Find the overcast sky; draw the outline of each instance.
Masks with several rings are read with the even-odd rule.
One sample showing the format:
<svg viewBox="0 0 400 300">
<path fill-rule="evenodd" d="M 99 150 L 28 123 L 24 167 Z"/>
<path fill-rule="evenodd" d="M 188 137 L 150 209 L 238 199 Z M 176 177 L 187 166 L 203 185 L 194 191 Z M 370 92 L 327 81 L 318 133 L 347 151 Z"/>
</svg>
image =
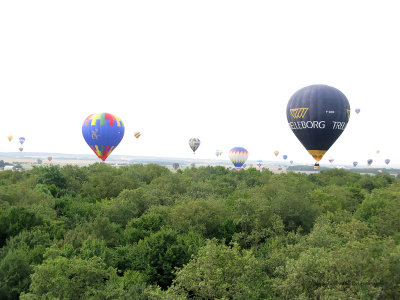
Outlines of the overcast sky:
<svg viewBox="0 0 400 300">
<path fill-rule="evenodd" d="M 352 115 L 346 129 L 322 160 L 323 165 L 332 156 L 336 162 L 346 164 L 356 160 L 363 165 L 369 157 L 382 164 L 385 158 L 390 158 L 393 164 L 400 164 L 400 142 L 397 134 L 400 123 L 400 6 L 397 1 L 215 1 L 81 1 L 0 1 L 0 99 L 1 103 L 0 152 L 18 151 L 18 136 L 25 136 L 25 152 L 93 153 L 82 137 L 81 129 L 84 119 L 94 112 L 108 112 L 119 116 L 125 124 L 125 136 L 113 154 L 183 157 L 193 157 L 187 141 L 192 137 L 200 138 L 201 144 L 195 155 L 199 158 L 214 158 L 216 149 L 224 150 L 225 159 L 230 148 L 240 146 L 247 148 L 251 160 L 275 160 L 274 149 L 289 156 L 288 160 L 313 164 L 313 160 L 289 128 L 286 117 L 286 105 L 292 94 L 302 87 L 312 84 L 325 84 L 336 87 L 346 95 L 351 105 Z M 143 134 L 137 141 L 133 134 L 138 130 Z M 10 134 L 16 137 L 10 144 L 6 137 Z M 358 116 L 353 112 L 358 106 L 362 110 Z"/>
</svg>

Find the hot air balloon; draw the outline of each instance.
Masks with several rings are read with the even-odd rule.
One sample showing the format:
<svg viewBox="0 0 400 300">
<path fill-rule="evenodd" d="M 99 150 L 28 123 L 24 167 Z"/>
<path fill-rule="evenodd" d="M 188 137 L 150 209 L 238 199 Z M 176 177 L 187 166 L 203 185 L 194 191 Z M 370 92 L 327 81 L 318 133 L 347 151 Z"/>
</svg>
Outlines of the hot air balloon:
<svg viewBox="0 0 400 300">
<path fill-rule="evenodd" d="M 229 157 L 235 167 L 238 168 L 242 167 L 243 165 L 246 161 L 249 155 L 248 151 L 245 148 L 241 147 L 233 147 L 229 152 Z"/>
<path fill-rule="evenodd" d="M 382 170 L 378 170 L 378 174 L 379 172 L 380 174 L 384 172 Z"/>
<path fill-rule="evenodd" d="M 274 155 L 277 156 L 279 155 L 279 151 L 274 151 Z"/>
<path fill-rule="evenodd" d="M 355 162 L 354 160 L 353 165 L 355 168 L 358 164 L 358 162 L 356 161 Z"/>
<path fill-rule="evenodd" d="M 372 159 L 368 159 L 367 162 L 369 166 L 371 166 L 373 162 L 373 160 Z"/>
<path fill-rule="evenodd" d="M 49 156 L 48 159 L 49 162 L 53 161 L 52 160 L 52 156 Z"/>
<path fill-rule="evenodd" d="M 284 160 L 286 160 L 288 156 L 286 155 L 284 155 L 282 156 Z"/>
<path fill-rule="evenodd" d="M 85 140 L 90 147 L 99 158 L 105 161 L 111 153 L 118 145 L 121 141 L 124 135 L 124 125 L 121 119 L 114 115 L 109 113 L 96 113 L 88 116 L 85 120 L 82 126 L 82 133 Z"/>
<path fill-rule="evenodd" d="M 360 112 L 360 108 L 356 108 L 355 111 L 358 115 Z"/>
<path fill-rule="evenodd" d="M 286 113 L 289 126 L 295 135 L 314 159 L 318 162 L 322 159 L 324 155 L 343 132 L 349 120 L 350 114 L 350 105 L 345 95 L 336 88 L 325 85 L 312 85 L 303 88 L 294 93 L 287 105 Z"/>
<path fill-rule="evenodd" d="M 176 170 L 179 168 L 179 163 L 173 163 L 172 167 Z"/>
<path fill-rule="evenodd" d="M 135 132 L 134 135 L 137 140 L 141 135 L 141 133 L 139 132 Z"/>
<path fill-rule="evenodd" d="M 260 169 L 261 168 L 263 161 L 261 160 L 257 160 L 257 165 Z"/>
<path fill-rule="evenodd" d="M 24 137 L 20 137 L 19 140 L 19 142 L 22 146 L 24 144 L 25 140 L 25 138 Z"/>
<path fill-rule="evenodd" d="M 13 138 L 13 137 L 14 136 L 10 135 L 7 137 L 10 142 Z"/>
<path fill-rule="evenodd" d="M 330 158 L 329 161 L 331 163 L 333 163 L 334 159 L 332 158 Z"/>
<path fill-rule="evenodd" d="M 194 154 L 195 154 L 195 152 L 198 148 L 200 145 L 200 140 L 197 138 L 191 138 L 189 141 L 189 145 L 191 149 L 192 149 Z"/>
<path fill-rule="evenodd" d="M 379 154 L 380 152 L 380 150 L 376 150 L 376 154 Z"/>
<path fill-rule="evenodd" d="M 293 160 L 292 161 L 291 159 L 290 164 L 293 164 Z"/>
<path fill-rule="evenodd" d="M 385 159 L 385 163 L 388 165 L 390 163 L 390 159 Z"/>
<path fill-rule="evenodd" d="M 19 146 L 19 151 L 22 152 L 24 148 L 21 146 L 20 148 Z"/>
</svg>

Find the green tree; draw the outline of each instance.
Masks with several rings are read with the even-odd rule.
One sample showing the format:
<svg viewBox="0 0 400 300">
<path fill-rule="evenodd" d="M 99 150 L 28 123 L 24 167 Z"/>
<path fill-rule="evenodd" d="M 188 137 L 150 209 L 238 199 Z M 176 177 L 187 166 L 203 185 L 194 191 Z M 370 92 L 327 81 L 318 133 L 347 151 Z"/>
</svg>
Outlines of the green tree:
<svg viewBox="0 0 400 300">
<path fill-rule="evenodd" d="M 214 240 L 210 240 L 204 247 L 200 249 L 198 254 L 191 259 L 185 266 L 178 271 L 171 290 L 178 295 L 183 295 L 188 298 L 199 299 L 265 299 L 271 296 L 270 284 L 268 276 L 263 271 L 263 266 L 261 262 L 257 260 L 251 251 L 243 250 L 242 252 L 236 243 L 231 247 L 219 244 Z"/>
</svg>

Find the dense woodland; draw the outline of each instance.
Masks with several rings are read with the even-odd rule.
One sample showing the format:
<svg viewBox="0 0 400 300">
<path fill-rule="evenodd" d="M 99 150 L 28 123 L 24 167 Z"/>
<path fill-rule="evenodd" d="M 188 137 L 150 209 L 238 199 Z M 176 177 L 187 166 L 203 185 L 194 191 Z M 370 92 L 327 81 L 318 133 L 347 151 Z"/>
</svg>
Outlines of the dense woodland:
<svg viewBox="0 0 400 300">
<path fill-rule="evenodd" d="M 0 171 L 0 299 L 274 299 L 400 299 L 400 180 L 387 174 L 365 175 L 336 169 L 309 175 L 290 172 L 286 174 L 273 174 L 267 170 L 261 172 L 253 168 L 238 171 L 217 167 L 190 168 L 176 172 L 155 164 L 130 166 L 117 168 L 102 164 L 94 164 L 87 167 L 67 166 L 60 168 L 53 166 L 40 166 L 24 172 Z"/>
</svg>

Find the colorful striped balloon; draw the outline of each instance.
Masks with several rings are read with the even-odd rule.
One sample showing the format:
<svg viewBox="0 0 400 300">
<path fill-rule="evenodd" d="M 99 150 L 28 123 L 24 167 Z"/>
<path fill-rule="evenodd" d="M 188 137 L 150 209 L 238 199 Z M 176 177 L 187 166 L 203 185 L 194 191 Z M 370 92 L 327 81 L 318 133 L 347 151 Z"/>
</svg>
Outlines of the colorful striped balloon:
<svg viewBox="0 0 400 300">
<path fill-rule="evenodd" d="M 246 162 L 249 155 L 249 153 L 245 148 L 241 147 L 233 147 L 229 152 L 229 157 L 232 162 L 236 168 L 238 168 L 242 167 L 245 162 Z"/>
<path fill-rule="evenodd" d="M 120 118 L 116 116 L 109 113 L 98 113 L 89 115 L 85 120 L 82 127 L 82 133 L 85 140 L 90 147 L 99 158 L 105 161 L 111 153 L 118 145 L 121 141 L 124 135 L 124 125 Z"/>
</svg>

